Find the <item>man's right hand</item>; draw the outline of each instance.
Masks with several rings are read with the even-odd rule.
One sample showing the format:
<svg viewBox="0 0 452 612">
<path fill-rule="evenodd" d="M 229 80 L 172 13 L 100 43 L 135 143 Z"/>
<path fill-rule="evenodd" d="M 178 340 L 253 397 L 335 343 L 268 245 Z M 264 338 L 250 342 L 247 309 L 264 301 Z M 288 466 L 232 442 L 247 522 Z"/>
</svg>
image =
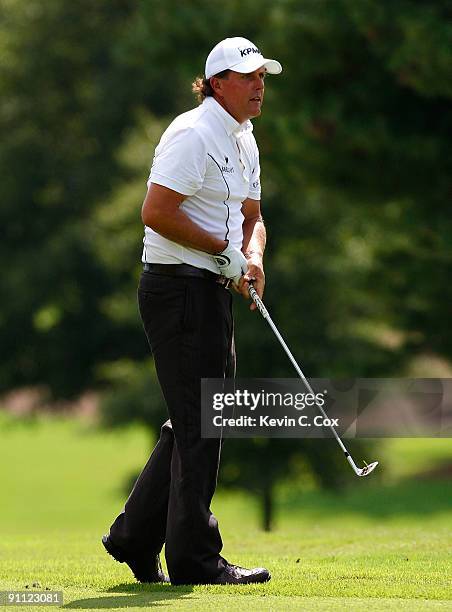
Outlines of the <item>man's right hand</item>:
<svg viewBox="0 0 452 612">
<path fill-rule="evenodd" d="M 231 279 L 237 284 L 238 284 L 242 276 L 247 272 L 248 266 L 247 260 L 241 250 L 235 247 L 228 245 L 222 252 L 214 255 L 213 256 L 218 266 L 221 275 Z"/>
</svg>

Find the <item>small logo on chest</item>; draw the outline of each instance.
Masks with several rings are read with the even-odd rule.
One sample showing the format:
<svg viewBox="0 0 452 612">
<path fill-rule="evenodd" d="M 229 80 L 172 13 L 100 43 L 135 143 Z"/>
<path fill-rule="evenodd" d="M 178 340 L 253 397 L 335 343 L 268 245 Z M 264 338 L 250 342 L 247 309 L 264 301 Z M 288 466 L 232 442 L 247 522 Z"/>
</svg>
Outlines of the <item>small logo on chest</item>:
<svg viewBox="0 0 452 612">
<path fill-rule="evenodd" d="M 225 161 L 225 165 L 222 165 L 221 167 L 221 171 L 224 173 L 231 173 L 231 175 L 234 171 L 234 167 L 230 166 L 227 165 L 229 160 L 227 156 L 224 157 Z"/>
</svg>

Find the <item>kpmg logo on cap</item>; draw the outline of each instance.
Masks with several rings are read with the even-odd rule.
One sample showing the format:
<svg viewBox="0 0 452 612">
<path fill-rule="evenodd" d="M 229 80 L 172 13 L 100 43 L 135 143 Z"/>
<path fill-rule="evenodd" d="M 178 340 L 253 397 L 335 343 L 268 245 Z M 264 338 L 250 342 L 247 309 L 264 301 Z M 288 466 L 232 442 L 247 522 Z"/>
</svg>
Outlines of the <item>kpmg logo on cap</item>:
<svg viewBox="0 0 452 612">
<path fill-rule="evenodd" d="M 242 58 L 243 57 L 249 55 L 250 53 L 254 53 L 262 55 L 261 51 L 256 47 L 248 47 L 250 48 L 239 49 Z"/>
</svg>

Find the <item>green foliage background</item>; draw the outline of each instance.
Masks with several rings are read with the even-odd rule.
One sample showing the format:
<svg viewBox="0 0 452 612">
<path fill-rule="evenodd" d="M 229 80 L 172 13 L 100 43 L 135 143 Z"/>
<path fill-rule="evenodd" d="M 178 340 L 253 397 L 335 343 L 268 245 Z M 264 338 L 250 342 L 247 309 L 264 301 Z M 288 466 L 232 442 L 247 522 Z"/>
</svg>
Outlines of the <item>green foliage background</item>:
<svg viewBox="0 0 452 612">
<path fill-rule="evenodd" d="M 254 122 L 261 155 L 263 193 L 262 208 L 268 231 L 266 304 L 309 376 L 385 376 L 409 374 L 428 355 L 448 363 L 452 355 L 451 306 L 452 219 L 449 208 L 452 191 L 452 80 L 452 3 L 447 0 L 382 0 L 232 0 L 226 4 L 207 0 L 80 0 L 76 2 L 0 0 L 0 262 L 0 390 L 31 384 L 46 384 L 55 397 L 71 397 L 87 387 L 115 388 L 105 411 L 112 424 L 136 417 L 155 424 L 162 405 L 152 370 L 144 365 L 149 355 L 134 299 L 140 267 L 142 227 L 140 213 L 150 161 L 161 132 L 176 114 L 194 106 L 189 83 L 202 72 L 205 58 L 214 43 L 226 36 L 243 35 L 255 41 L 267 56 L 279 58 L 285 69 L 281 76 L 268 79 L 263 116 Z M 291 366 L 263 322 L 239 301 L 236 305 L 239 376 L 292 376 Z"/>
</svg>

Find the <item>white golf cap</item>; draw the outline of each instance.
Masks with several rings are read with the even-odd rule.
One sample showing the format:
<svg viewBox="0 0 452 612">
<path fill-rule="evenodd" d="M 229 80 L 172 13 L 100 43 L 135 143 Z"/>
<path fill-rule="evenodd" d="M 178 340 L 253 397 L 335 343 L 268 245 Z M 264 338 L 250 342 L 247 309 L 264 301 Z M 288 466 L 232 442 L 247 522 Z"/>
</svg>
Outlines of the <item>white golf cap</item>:
<svg viewBox="0 0 452 612">
<path fill-rule="evenodd" d="M 262 66 L 266 68 L 267 72 L 271 74 L 279 74 L 282 70 L 281 64 L 276 60 L 264 58 L 260 50 L 250 41 L 241 37 L 235 37 L 233 38 L 227 38 L 218 43 L 209 54 L 206 61 L 205 72 L 205 77 L 207 79 L 227 69 L 242 73 L 250 73 Z"/>
</svg>

